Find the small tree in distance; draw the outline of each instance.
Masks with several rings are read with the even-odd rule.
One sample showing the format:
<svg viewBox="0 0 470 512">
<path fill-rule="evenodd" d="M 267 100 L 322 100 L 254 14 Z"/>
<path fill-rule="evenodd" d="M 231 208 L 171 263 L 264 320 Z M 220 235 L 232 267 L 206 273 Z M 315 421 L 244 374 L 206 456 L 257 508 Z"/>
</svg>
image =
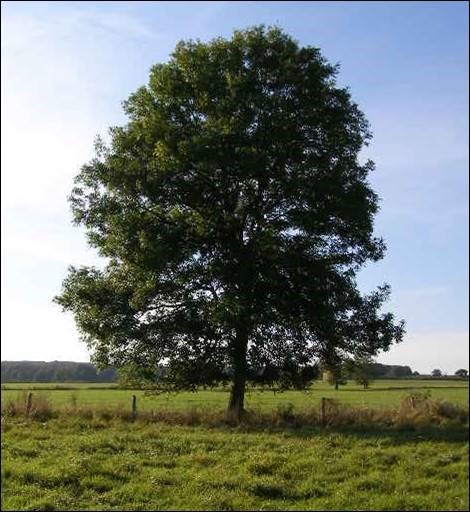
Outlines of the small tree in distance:
<svg viewBox="0 0 470 512">
<path fill-rule="evenodd" d="M 468 378 L 468 370 L 464 369 L 459 369 L 455 371 L 455 375 L 462 378 Z"/>
<path fill-rule="evenodd" d="M 439 369 L 434 369 L 431 373 L 432 376 L 435 377 L 442 377 L 442 371 Z"/>
<path fill-rule="evenodd" d="M 340 385 L 346 385 L 348 377 L 351 372 L 351 361 L 348 359 L 342 359 L 337 356 L 333 357 L 330 356 L 327 362 L 324 362 L 323 365 L 327 373 L 327 381 L 330 385 L 334 385 L 336 391 L 338 390 Z"/>
<path fill-rule="evenodd" d="M 343 368 L 339 367 L 335 367 L 337 368 L 332 369 L 328 375 L 328 382 L 330 385 L 334 385 L 336 391 L 337 390 L 338 390 L 340 385 L 346 385 L 347 383 L 347 375 Z"/>
<path fill-rule="evenodd" d="M 374 362 L 372 358 L 365 356 L 366 357 L 357 358 L 353 363 L 353 370 L 352 372 L 355 382 L 362 385 L 366 390 L 373 381 L 374 374 L 373 370 L 373 366 Z"/>
<path fill-rule="evenodd" d="M 85 227 L 89 242 L 108 261 L 105 269 L 71 267 L 56 302 L 73 314 L 79 331 L 92 352 L 92 360 L 100 366 L 133 367 L 143 379 L 154 380 L 157 367 L 166 367 L 159 384 L 170 389 L 194 389 L 202 385 L 216 385 L 228 372 L 232 384 L 228 412 L 239 419 L 243 412 L 248 368 L 281 367 L 285 386 L 302 382 L 303 370 L 334 350 L 349 355 L 374 355 L 402 339 L 405 326 L 390 313 L 380 313 L 390 290 L 386 284 L 366 296 L 358 291 L 356 273 L 367 262 L 383 258 L 385 243 L 372 232 L 379 199 L 367 181 L 373 162 L 360 163 L 358 156 L 371 137 L 367 121 L 347 90 L 336 84 L 337 67 L 330 65 L 315 47 L 302 47 L 280 29 L 256 27 L 208 42 L 180 42 L 167 62 L 153 66 L 148 85 L 140 88 L 124 103 L 128 124 L 110 129 L 110 144 L 97 140 L 95 158 L 81 168 L 70 197 L 75 223 Z"/>
</svg>

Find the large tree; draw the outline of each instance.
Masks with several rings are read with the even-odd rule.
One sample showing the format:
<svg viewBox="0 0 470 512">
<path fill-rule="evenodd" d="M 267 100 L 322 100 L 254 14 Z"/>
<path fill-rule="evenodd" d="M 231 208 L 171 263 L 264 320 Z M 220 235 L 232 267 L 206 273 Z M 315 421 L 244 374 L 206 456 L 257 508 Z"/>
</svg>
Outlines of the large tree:
<svg viewBox="0 0 470 512">
<path fill-rule="evenodd" d="M 336 85 L 337 67 L 329 64 L 315 47 L 301 47 L 280 29 L 257 27 L 235 33 L 231 39 L 216 39 L 210 42 L 180 42 L 167 62 L 152 67 L 148 85 L 137 90 L 124 104 L 128 124 L 110 129 L 110 142 L 97 141 L 95 158 L 81 168 L 70 198 L 75 222 L 86 227 L 89 242 L 107 261 L 106 269 L 71 268 L 56 301 L 72 314 L 98 365 L 133 366 L 152 379 L 159 364 L 166 367 L 161 381 L 178 388 L 216 383 L 227 371 L 232 381 L 229 411 L 239 417 L 243 411 L 245 385 L 248 368 L 282 367 L 284 374 L 300 375 L 316 358 L 325 361 L 348 355 L 373 355 L 401 340 L 404 326 L 389 313 L 379 311 L 390 290 L 385 284 L 366 297 L 359 293 L 354 276 L 368 260 L 378 261 L 384 255 L 384 241 L 373 236 L 373 219 L 378 209 L 378 198 L 367 181 L 373 162 L 360 163 L 359 152 L 371 137 L 366 120 L 346 89 Z"/>
</svg>

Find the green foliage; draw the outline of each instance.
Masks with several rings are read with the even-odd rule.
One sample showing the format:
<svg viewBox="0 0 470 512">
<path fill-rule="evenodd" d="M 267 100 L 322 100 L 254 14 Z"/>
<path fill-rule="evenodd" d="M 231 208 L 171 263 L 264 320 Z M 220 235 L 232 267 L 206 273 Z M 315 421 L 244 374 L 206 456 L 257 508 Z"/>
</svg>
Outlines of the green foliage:
<svg viewBox="0 0 470 512">
<path fill-rule="evenodd" d="M 335 386 L 335 390 L 338 390 L 340 385 L 342 386 L 346 385 L 350 377 L 352 361 L 346 357 L 340 357 L 336 351 L 332 351 L 323 362 L 322 368 L 327 372 L 327 383 Z"/>
<path fill-rule="evenodd" d="M 362 357 L 357 359 L 353 362 L 352 369 L 352 373 L 355 381 L 364 387 L 364 389 L 368 388 L 374 377 L 374 362 L 372 358 L 368 357 Z"/>
<path fill-rule="evenodd" d="M 431 375 L 434 377 L 442 377 L 442 371 L 439 369 L 434 369 L 433 371 L 432 369 Z"/>
<path fill-rule="evenodd" d="M 457 371 L 456 369 L 455 375 L 462 378 L 468 378 L 468 370 L 464 369 L 458 369 Z"/>
<path fill-rule="evenodd" d="M 328 371 L 328 378 L 327 382 L 331 385 L 334 385 L 336 390 L 338 390 L 340 386 L 345 386 L 348 382 L 348 378 L 349 371 L 343 364 L 339 364 L 331 367 Z"/>
<path fill-rule="evenodd" d="M 72 314 L 98 365 L 137 368 L 142 375 L 153 380 L 156 368 L 163 363 L 167 369 L 159 382 L 175 389 L 214 385 L 229 374 L 234 383 L 234 407 L 242 408 L 247 368 L 282 368 L 285 386 L 302 385 L 315 359 L 376 353 L 403 339 L 403 322 L 396 322 L 392 314 L 379 312 L 390 291 L 386 284 L 367 296 L 360 295 L 354 275 L 366 262 L 379 260 L 384 254 L 384 241 L 373 236 L 373 219 L 378 209 L 378 198 L 367 181 L 373 162 L 359 163 L 358 154 L 371 137 L 366 119 L 347 91 L 336 84 L 337 68 L 327 63 L 317 48 L 299 46 L 292 38 L 277 28 L 256 27 L 208 42 L 180 41 L 168 62 L 153 66 L 148 84 L 132 94 L 124 104 L 128 124 L 111 128 L 109 145 L 98 139 L 95 158 L 81 169 L 70 198 L 75 222 L 85 227 L 89 241 L 109 263 L 104 270 L 71 267 L 56 302 Z"/>
<path fill-rule="evenodd" d="M 118 369 L 117 376 L 117 380 L 119 387 L 124 388 L 140 388 L 145 387 L 146 379 L 139 373 L 139 369 L 132 365 L 123 366 Z"/>
<path fill-rule="evenodd" d="M 378 378 L 405 378 L 410 377 L 413 375 L 419 375 L 418 371 L 413 372 L 409 366 L 399 365 L 387 365 L 374 362 L 372 370 L 375 377 Z"/>
</svg>

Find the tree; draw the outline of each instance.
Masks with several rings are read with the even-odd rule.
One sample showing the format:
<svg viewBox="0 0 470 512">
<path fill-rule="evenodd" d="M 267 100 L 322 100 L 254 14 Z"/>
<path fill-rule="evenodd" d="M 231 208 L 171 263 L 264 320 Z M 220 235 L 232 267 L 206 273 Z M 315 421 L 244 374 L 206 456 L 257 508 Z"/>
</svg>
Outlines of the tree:
<svg viewBox="0 0 470 512">
<path fill-rule="evenodd" d="M 408 377 L 412 375 L 412 371 L 410 367 L 408 366 L 391 365 L 390 368 L 389 376 L 392 377 L 400 378 L 404 378 Z"/>
<path fill-rule="evenodd" d="M 459 369 L 455 371 L 455 375 L 462 378 L 468 378 L 468 370 L 464 369 Z"/>
<path fill-rule="evenodd" d="M 301 47 L 281 29 L 257 27 L 235 32 L 231 40 L 215 39 L 209 43 L 180 41 L 168 62 L 152 67 L 149 83 L 132 94 L 123 106 L 130 121 L 124 126 L 110 128 L 110 143 L 97 139 L 95 157 L 80 169 L 70 199 L 75 223 L 85 227 L 89 242 L 108 261 L 105 269 L 71 267 L 56 302 L 72 314 L 96 364 L 117 367 L 132 365 L 146 378 L 152 379 L 159 363 L 166 366 L 164 382 L 175 389 L 215 384 L 229 367 L 232 384 L 228 410 L 238 418 L 243 412 L 247 367 L 257 368 L 272 365 L 294 375 L 332 351 L 347 354 L 375 354 L 402 340 L 404 322 L 396 322 L 392 314 L 379 311 L 390 290 L 386 284 L 366 296 L 358 293 L 355 274 L 369 260 L 376 261 L 384 256 L 384 240 L 373 236 L 373 218 L 378 209 L 378 198 L 367 181 L 373 162 L 359 163 L 358 154 L 371 137 L 366 119 L 346 90 L 336 85 L 337 67 L 328 64 L 315 47 Z"/>
<path fill-rule="evenodd" d="M 350 362 L 348 361 L 337 360 L 336 362 L 332 363 L 330 362 L 327 367 L 327 379 L 329 384 L 335 386 L 335 390 L 338 390 L 340 385 L 346 385 L 347 381 L 350 371 Z"/>
<path fill-rule="evenodd" d="M 372 358 L 367 356 L 362 357 L 358 358 L 353 362 L 353 369 L 352 373 L 355 380 L 357 384 L 363 385 L 364 389 L 367 389 L 373 380 L 374 376 L 373 368 L 374 362 Z"/>
<path fill-rule="evenodd" d="M 432 376 L 435 377 L 442 377 L 442 371 L 439 369 L 434 369 L 431 373 Z"/>
</svg>

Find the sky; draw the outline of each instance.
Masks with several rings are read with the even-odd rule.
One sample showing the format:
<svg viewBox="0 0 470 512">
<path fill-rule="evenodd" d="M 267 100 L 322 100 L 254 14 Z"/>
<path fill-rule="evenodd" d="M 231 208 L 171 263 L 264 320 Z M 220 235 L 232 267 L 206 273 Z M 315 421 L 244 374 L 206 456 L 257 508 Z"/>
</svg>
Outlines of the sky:
<svg viewBox="0 0 470 512">
<path fill-rule="evenodd" d="M 366 292 L 387 281 L 393 292 L 386 308 L 407 321 L 405 341 L 378 356 L 379 363 L 408 365 L 423 374 L 440 367 L 446 374 L 469 366 L 468 277 L 468 179 L 469 161 L 468 136 L 468 2 L 8 2 L 1 3 L 1 237 L 2 291 L 1 360 L 90 360 L 86 347 L 79 339 L 72 317 L 51 301 L 59 291 L 68 266 L 101 264 L 97 256 L 87 245 L 83 231 L 72 225 L 67 197 L 79 168 L 93 156 L 93 140 L 97 134 L 106 135 L 107 127 L 125 123 L 121 102 L 147 81 L 151 65 L 168 59 L 178 40 L 230 37 L 233 30 L 259 24 L 280 26 L 302 45 L 317 46 L 331 63 L 340 63 L 339 84 L 347 87 L 369 121 L 374 137 L 361 157 L 375 160 L 376 170 L 369 179 L 381 198 L 374 232 L 386 240 L 388 250 L 382 261 L 368 265 L 359 275 L 360 289 Z"/>
</svg>

